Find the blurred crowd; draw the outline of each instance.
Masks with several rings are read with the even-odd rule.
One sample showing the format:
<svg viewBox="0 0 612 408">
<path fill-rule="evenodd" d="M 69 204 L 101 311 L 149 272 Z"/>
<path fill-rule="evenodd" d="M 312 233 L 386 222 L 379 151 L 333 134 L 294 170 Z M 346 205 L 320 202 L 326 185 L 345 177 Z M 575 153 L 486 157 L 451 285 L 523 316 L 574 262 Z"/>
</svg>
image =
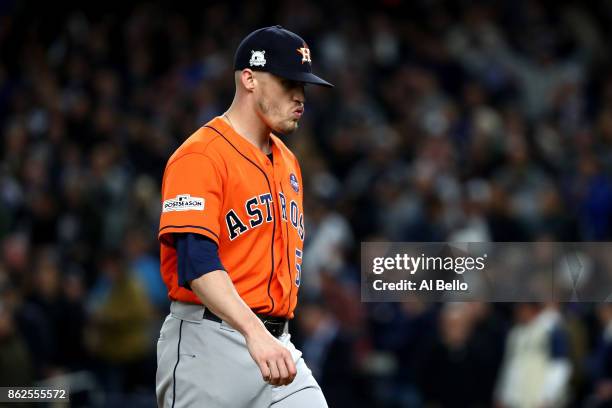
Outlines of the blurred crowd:
<svg viewBox="0 0 612 408">
<path fill-rule="evenodd" d="M 612 22 L 612 3 L 605 1 L 382 0 L 371 2 L 285 0 L 281 2 L 134 3 L 115 7 L 93 4 L 69 5 L 8 0 L 0 2 L 0 385 L 67 383 L 88 406 L 150 406 L 154 403 L 155 343 L 169 304 L 159 274 L 157 231 L 160 208 L 160 182 L 167 158 L 186 137 L 229 106 L 233 93 L 232 57 L 241 38 L 258 26 L 280 24 L 304 37 L 311 49 L 314 69 L 337 86 L 331 91 L 306 87 L 306 112 L 298 132 L 284 139 L 300 159 L 305 184 L 306 232 L 303 285 L 292 331 L 332 407 L 603 407 L 612 405 L 612 305 L 583 303 L 361 303 L 360 298 L 360 241 L 612 241 L 612 52 L 608 44 Z"/>
</svg>

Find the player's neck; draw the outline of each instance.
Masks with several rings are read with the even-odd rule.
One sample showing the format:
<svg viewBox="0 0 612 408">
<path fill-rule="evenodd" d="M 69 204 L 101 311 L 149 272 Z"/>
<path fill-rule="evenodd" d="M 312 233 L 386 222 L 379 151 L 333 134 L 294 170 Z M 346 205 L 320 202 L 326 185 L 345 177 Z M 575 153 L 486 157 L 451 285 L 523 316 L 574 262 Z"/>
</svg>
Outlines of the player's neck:
<svg viewBox="0 0 612 408">
<path fill-rule="evenodd" d="M 256 114 L 255 112 L 240 108 L 232 104 L 222 117 L 239 135 L 243 137 L 267 155 L 271 152 L 270 137 L 270 128 L 266 126 Z"/>
</svg>

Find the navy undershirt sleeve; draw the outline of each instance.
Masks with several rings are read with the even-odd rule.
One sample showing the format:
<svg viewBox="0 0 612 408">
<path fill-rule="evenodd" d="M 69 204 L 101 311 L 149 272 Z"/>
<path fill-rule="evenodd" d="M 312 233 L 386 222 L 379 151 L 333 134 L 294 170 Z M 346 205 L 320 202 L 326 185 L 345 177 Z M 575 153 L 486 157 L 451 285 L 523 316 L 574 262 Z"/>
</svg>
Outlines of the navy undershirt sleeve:
<svg viewBox="0 0 612 408">
<path fill-rule="evenodd" d="M 217 270 L 225 270 L 218 255 L 218 248 L 216 243 L 210 239 L 202 235 L 193 233 L 178 233 L 174 235 L 177 254 L 178 284 L 182 287 L 191 290 L 189 283 L 191 280 L 196 279 L 205 274 Z"/>
</svg>

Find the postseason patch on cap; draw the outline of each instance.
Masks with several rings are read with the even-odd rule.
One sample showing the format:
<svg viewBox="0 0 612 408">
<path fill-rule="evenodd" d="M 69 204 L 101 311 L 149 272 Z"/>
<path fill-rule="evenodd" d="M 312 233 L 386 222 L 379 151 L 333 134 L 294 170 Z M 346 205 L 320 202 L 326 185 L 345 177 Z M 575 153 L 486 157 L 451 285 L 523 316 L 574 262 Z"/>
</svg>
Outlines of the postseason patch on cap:
<svg viewBox="0 0 612 408">
<path fill-rule="evenodd" d="M 291 186 L 296 193 L 300 192 L 299 191 L 299 185 L 297 179 L 297 177 L 292 173 L 289 178 Z"/>
<path fill-rule="evenodd" d="M 262 50 L 258 51 L 252 50 L 251 53 L 251 57 L 249 61 L 250 66 L 255 66 L 264 67 L 267 61 L 266 62 L 265 55 L 266 50 Z"/>
</svg>

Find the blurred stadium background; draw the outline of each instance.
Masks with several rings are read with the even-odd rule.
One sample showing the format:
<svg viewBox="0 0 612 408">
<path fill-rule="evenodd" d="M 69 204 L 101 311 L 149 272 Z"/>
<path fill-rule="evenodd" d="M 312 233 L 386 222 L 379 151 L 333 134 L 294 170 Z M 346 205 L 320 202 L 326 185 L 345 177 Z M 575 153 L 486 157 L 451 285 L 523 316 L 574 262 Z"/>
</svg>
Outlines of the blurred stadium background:
<svg viewBox="0 0 612 408">
<path fill-rule="evenodd" d="M 301 301 L 293 327 L 294 339 L 324 390 L 331 407 L 609 407 L 612 400 L 612 306 L 604 304 L 360 303 L 359 242 L 371 240 L 416 241 L 612 241 L 612 32 L 612 2 L 387 0 L 357 3 L 348 1 L 212 2 L 127 3 L 114 7 L 97 4 L 2 0 L 0 10 L 0 385 L 69 384 L 75 393 L 74 406 L 154 406 L 155 340 L 169 305 L 159 275 L 157 235 L 160 181 L 169 154 L 198 127 L 226 109 L 233 94 L 231 66 L 234 49 L 245 34 L 264 25 L 280 24 L 302 35 L 311 47 L 315 69 L 337 86 L 333 92 L 307 87 L 306 115 L 298 133 L 286 139 L 301 161 L 305 182 L 307 233 Z"/>
</svg>

